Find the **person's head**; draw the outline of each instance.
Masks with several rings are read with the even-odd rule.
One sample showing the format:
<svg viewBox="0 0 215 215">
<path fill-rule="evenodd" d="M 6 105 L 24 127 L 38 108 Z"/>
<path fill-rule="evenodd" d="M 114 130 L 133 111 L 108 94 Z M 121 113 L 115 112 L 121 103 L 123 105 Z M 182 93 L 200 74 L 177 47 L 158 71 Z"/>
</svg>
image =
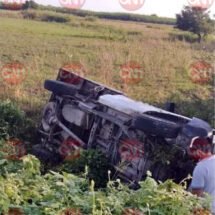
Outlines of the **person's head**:
<svg viewBox="0 0 215 215">
<path fill-rule="evenodd" d="M 201 160 L 208 157 L 212 155 L 212 147 L 208 139 L 199 137 L 194 137 L 196 138 L 193 138 L 190 145 L 188 150 L 188 154 L 190 155 L 192 159 L 197 160 Z"/>
</svg>

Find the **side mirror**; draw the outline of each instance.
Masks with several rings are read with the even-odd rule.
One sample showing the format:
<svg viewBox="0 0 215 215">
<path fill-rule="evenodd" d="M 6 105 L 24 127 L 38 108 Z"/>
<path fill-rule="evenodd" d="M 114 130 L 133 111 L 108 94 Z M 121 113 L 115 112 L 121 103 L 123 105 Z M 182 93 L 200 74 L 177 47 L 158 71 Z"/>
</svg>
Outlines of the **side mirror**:
<svg viewBox="0 0 215 215">
<path fill-rule="evenodd" d="M 175 112 L 175 103 L 171 102 L 167 102 L 166 104 L 165 102 L 165 110 L 166 110 L 173 113 Z"/>
</svg>

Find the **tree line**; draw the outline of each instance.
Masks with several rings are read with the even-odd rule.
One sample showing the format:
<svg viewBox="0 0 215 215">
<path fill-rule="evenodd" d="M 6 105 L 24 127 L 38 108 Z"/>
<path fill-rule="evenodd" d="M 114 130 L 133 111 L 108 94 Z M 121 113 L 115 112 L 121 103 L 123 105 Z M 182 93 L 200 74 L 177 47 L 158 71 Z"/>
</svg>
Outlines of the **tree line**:
<svg viewBox="0 0 215 215">
<path fill-rule="evenodd" d="M 192 32 L 198 36 L 198 42 L 200 42 L 208 35 L 214 32 L 215 21 L 210 18 L 208 8 L 197 7 L 193 7 L 189 6 L 184 7 L 180 14 L 176 14 L 176 19 L 171 18 L 159 17 L 155 14 L 150 16 L 148 15 L 144 15 L 124 13 L 117 13 L 99 12 L 95 12 L 83 10 L 70 9 L 61 7 L 47 6 L 40 5 L 33 1 L 34 0 L 29 0 L 22 4 L 16 3 L 12 3 L 4 2 L 0 3 L 0 9 L 13 10 L 18 10 L 35 9 L 53 11 L 66 14 L 71 14 L 82 17 L 86 17 L 90 16 L 99 18 L 115 20 L 129 21 L 151 23 L 173 25 L 180 30 Z"/>
</svg>

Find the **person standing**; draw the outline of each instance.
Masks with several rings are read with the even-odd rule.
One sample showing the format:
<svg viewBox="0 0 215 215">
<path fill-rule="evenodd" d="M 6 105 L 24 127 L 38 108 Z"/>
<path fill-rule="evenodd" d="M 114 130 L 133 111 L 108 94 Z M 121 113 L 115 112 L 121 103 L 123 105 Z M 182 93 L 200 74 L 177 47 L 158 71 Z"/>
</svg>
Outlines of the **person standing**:
<svg viewBox="0 0 215 215">
<path fill-rule="evenodd" d="M 215 215 L 215 156 L 212 152 L 212 145 L 208 139 L 204 138 L 197 137 L 192 140 L 188 153 L 194 160 L 199 161 L 194 169 L 190 188 L 192 193 L 198 195 L 196 196 L 204 197 L 204 193 L 206 193 L 210 195 L 212 199 L 211 207 L 211 211 L 213 215 Z"/>
</svg>

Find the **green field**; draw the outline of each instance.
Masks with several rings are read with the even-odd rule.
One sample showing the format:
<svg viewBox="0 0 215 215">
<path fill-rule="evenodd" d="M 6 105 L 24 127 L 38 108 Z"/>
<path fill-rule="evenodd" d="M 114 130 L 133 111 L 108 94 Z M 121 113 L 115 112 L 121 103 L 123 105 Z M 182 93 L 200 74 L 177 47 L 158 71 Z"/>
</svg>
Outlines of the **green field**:
<svg viewBox="0 0 215 215">
<path fill-rule="evenodd" d="M 84 65 L 86 72 L 86 77 L 95 80 L 112 87 L 119 89 L 135 99 L 159 105 L 161 105 L 168 100 L 175 101 L 180 104 L 178 110 L 187 115 L 196 115 L 211 122 L 213 115 L 212 107 L 213 101 L 212 94 L 213 84 L 202 85 L 193 83 L 189 76 L 189 67 L 191 63 L 200 60 L 204 60 L 208 62 L 212 62 L 213 58 L 212 52 L 214 44 L 213 40 L 200 44 L 187 42 L 195 37 L 189 33 L 179 31 L 168 25 L 148 24 L 131 22 L 115 21 L 87 17 L 83 18 L 71 15 L 61 15 L 69 18 L 69 22 L 64 23 L 48 22 L 43 22 L 35 20 L 23 19 L 21 12 L 16 12 L 0 11 L 0 67 L 7 63 L 18 61 L 25 65 L 27 72 L 27 76 L 24 82 L 17 86 L 10 86 L 0 79 L 1 85 L 0 97 L 4 99 L 9 98 L 16 102 L 26 110 L 32 110 L 43 105 L 48 98 L 48 94 L 43 89 L 43 83 L 45 79 L 55 79 L 59 68 L 67 64 L 71 64 L 75 62 L 79 62 Z M 120 76 L 120 66 L 130 61 L 134 61 L 141 65 L 144 71 L 144 76 L 139 84 L 125 84 Z M 37 11 L 37 16 L 40 17 L 44 15 L 55 15 L 55 12 Z M 202 109 L 205 111 L 198 111 Z"/>
<path fill-rule="evenodd" d="M 24 155 L 30 152 L 32 145 L 38 143 L 37 127 L 43 107 L 48 101 L 50 94 L 44 90 L 43 85 L 45 79 L 56 79 L 59 68 L 68 65 L 80 63 L 85 67 L 84 76 L 88 78 L 122 91 L 134 99 L 154 104 L 163 107 L 166 101 L 172 101 L 177 103 L 177 112 L 191 117 L 195 116 L 204 119 L 214 126 L 214 114 L 213 81 L 204 84 L 194 83 L 190 74 L 190 65 L 196 62 L 203 61 L 213 65 L 213 52 L 215 44 L 214 38 L 210 35 L 207 40 L 199 44 L 195 42 L 196 37 L 190 33 L 177 30 L 174 26 L 139 22 L 133 22 L 101 19 L 90 16 L 83 17 L 73 15 L 56 13 L 51 11 L 27 11 L 27 13 L 6 11 L 0 10 L 0 214 L 37 215 L 127 215 L 136 214 L 157 215 L 189 215 L 200 214 L 209 215 L 209 199 L 198 198 L 185 190 L 187 186 L 186 180 L 178 186 L 170 180 L 163 183 L 157 183 L 150 176 L 144 181 L 140 183 L 141 187 L 137 192 L 130 189 L 118 180 L 112 181 L 110 177 L 109 164 L 104 155 L 94 151 L 82 151 L 79 159 L 71 162 L 64 161 L 63 165 L 55 167 L 42 164 L 34 157 L 30 155 L 26 156 L 14 154 L 15 143 L 25 147 Z M 18 62 L 25 66 L 24 80 L 18 85 L 10 85 L 5 79 L 3 67 L 14 62 Z M 136 83 L 124 83 L 121 73 L 121 66 L 129 62 L 136 62 L 140 67 L 143 74 L 141 80 Z M 102 189 L 98 189 L 99 183 L 103 184 Z M 87 160 L 93 167 L 82 161 Z M 88 181 L 94 177 L 95 181 Z M 53 167 L 56 172 L 50 171 Z M 67 172 L 77 173 L 75 175 Z"/>
</svg>

